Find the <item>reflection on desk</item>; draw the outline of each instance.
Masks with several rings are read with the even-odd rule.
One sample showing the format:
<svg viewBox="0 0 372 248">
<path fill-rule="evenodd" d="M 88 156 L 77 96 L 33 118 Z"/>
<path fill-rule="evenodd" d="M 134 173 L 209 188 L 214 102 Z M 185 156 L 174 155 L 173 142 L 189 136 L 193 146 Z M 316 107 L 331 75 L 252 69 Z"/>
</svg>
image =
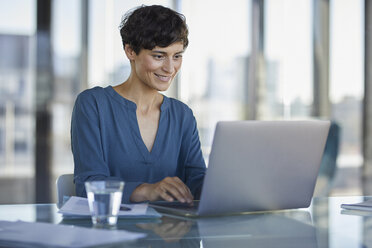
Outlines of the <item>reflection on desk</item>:
<svg viewBox="0 0 372 248">
<path fill-rule="evenodd" d="M 255 214 L 240 216 L 234 216 L 227 218 L 217 219 L 201 219 L 197 221 L 200 234 L 203 240 L 203 247 L 279 247 L 296 247 L 300 248 L 311 247 L 317 247 L 316 231 L 312 224 L 310 213 L 306 211 L 297 211 L 292 211 L 275 213 Z M 226 224 L 220 225 L 223 219 Z"/>
<path fill-rule="evenodd" d="M 201 247 L 205 248 L 216 247 L 326 247 L 337 248 L 372 247 L 372 216 L 361 216 L 341 213 L 340 203 L 362 201 L 368 198 L 356 197 L 332 197 L 328 198 L 315 198 L 309 209 L 293 210 L 230 216 L 189 219 L 172 216 L 164 216 L 159 219 L 119 219 L 117 229 L 135 232 L 147 233 L 146 237 L 129 244 L 127 243 L 108 247 Z M 0 220 L 14 221 L 19 220 L 35 222 L 45 222 L 66 225 L 71 225 L 92 228 L 91 218 L 76 220 L 65 220 L 58 214 L 55 204 L 49 204 L 35 205 L 0 205 Z"/>
<path fill-rule="evenodd" d="M 143 230 L 149 230 L 163 239 L 165 242 L 170 243 L 178 242 L 179 240 L 183 239 L 188 236 L 195 237 L 199 236 L 198 233 L 190 234 L 197 229 L 192 226 L 196 224 L 192 221 L 186 220 L 181 220 L 173 218 L 167 216 L 163 216 L 160 223 L 139 223 L 135 225 Z"/>
</svg>

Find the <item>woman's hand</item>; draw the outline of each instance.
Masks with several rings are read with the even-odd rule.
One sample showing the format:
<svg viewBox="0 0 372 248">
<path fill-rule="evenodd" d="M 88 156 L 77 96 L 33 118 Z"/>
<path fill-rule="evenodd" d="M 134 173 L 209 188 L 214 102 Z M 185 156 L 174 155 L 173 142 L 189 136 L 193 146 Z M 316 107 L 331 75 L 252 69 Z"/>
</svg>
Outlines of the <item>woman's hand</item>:
<svg viewBox="0 0 372 248">
<path fill-rule="evenodd" d="M 193 197 L 188 187 L 177 177 L 167 177 L 162 180 L 154 184 L 145 183 L 137 187 L 133 192 L 131 196 L 130 200 L 134 202 L 147 201 L 152 201 L 161 200 L 172 201 L 177 200 L 183 203 L 192 203 Z"/>
</svg>

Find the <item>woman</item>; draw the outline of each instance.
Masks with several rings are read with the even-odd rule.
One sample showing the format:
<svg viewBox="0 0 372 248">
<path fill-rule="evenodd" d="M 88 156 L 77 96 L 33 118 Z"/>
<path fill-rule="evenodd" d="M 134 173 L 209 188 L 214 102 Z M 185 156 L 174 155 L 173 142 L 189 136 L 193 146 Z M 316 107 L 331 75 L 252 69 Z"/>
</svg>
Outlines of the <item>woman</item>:
<svg viewBox="0 0 372 248">
<path fill-rule="evenodd" d="M 200 147 L 200 143 L 195 119 L 190 108 L 178 100 L 166 97 L 158 92 L 167 90 L 182 65 L 182 55 L 188 44 L 188 31 L 184 16 L 168 8 L 155 6 L 142 6 L 127 15 L 122 21 L 120 31 L 125 53 L 130 62 L 131 68 L 131 73 L 128 79 L 123 83 L 114 87 L 109 86 L 105 88 L 97 87 L 82 92 L 77 98 L 72 115 L 71 136 L 75 167 L 74 174 L 77 196 L 86 196 L 84 181 L 117 179 L 125 181 L 123 196 L 123 202 L 136 202 L 162 200 L 171 201 L 190 202 L 199 196 L 206 168 Z"/>
</svg>

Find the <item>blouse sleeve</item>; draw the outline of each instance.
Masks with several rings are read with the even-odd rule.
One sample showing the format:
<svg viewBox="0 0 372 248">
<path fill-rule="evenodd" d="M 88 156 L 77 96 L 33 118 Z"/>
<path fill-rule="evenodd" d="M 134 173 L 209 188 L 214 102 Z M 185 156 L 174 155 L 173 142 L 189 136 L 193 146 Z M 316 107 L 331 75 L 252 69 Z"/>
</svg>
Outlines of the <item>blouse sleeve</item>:
<svg viewBox="0 0 372 248">
<path fill-rule="evenodd" d="M 75 166 L 74 169 L 74 178 L 76 193 L 77 196 L 86 197 L 86 193 L 84 185 L 85 181 L 100 180 L 122 180 L 119 178 L 110 176 L 110 173 L 107 161 L 104 156 L 100 125 L 99 112 L 98 113 L 97 101 L 94 96 L 82 93 L 78 96 L 73 110 L 71 122 L 71 143 Z M 123 202 L 129 202 L 130 196 L 135 188 L 143 182 L 129 182 L 124 185 Z"/>
<path fill-rule="evenodd" d="M 189 127 L 191 132 L 188 132 L 189 139 L 187 143 L 189 144 L 184 166 L 184 174 L 185 180 L 184 178 L 186 184 L 189 188 L 195 199 L 199 199 L 204 178 L 206 170 L 205 162 L 202 154 L 199 136 L 196 121 L 192 114 L 192 121 Z"/>
</svg>

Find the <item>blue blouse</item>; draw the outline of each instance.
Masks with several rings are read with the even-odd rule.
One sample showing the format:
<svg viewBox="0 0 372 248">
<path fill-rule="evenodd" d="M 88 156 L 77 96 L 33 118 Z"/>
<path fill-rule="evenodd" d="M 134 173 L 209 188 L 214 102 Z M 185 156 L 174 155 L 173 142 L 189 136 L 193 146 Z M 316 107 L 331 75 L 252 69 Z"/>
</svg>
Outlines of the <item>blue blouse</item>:
<svg viewBox="0 0 372 248">
<path fill-rule="evenodd" d="M 178 176 L 190 189 L 196 200 L 200 195 L 200 191 L 206 168 L 204 160 L 202 155 L 196 121 L 190 108 L 182 102 L 165 96 L 162 104 L 158 129 L 152 149 L 150 153 L 142 139 L 137 121 L 136 110 L 136 104 L 122 97 L 109 85 L 107 88 L 96 87 L 80 93 L 76 100 L 72 115 L 71 126 L 71 141 L 74 160 L 74 177 L 77 195 L 86 197 L 84 182 L 88 180 L 123 180 L 125 183 L 123 195 L 123 202 L 130 202 L 130 197 L 134 189 L 142 183 L 154 183 L 160 181 L 166 177 Z"/>
</svg>

